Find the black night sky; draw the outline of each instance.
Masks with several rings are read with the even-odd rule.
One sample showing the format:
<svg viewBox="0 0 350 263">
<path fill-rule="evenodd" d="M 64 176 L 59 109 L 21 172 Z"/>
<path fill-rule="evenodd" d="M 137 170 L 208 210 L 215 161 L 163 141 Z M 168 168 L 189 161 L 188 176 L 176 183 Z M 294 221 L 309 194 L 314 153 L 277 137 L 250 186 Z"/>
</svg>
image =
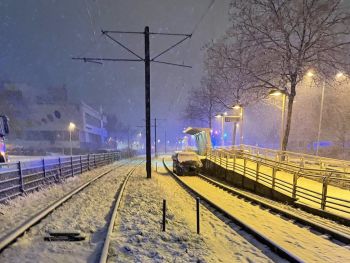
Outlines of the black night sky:
<svg viewBox="0 0 350 263">
<path fill-rule="evenodd" d="M 108 62 L 101 65 L 70 60 L 74 56 L 86 56 L 120 58 L 131 58 L 133 57 L 110 40 L 101 35 L 101 29 L 110 30 L 143 31 L 145 26 L 149 25 L 151 32 L 191 33 L 195 29 L 192 39 L 184 43 L 164 56 L 162 60 L 175 63 L 191 65 L 192 69 L 182 68 L 152 63 L 151 70 L 152 117 L 167 118 L 166 128 L 173 130 L 174 135 L 182 130 L 181 112 L 187 98 L 188 90 L 199 85 L 199 81 L 202 75 L 202 49 L 203 45 L 221 35 L 228 26 L 228 14 L 229 1 L 225 0 L 219 1 L 205 0 L 127 0 L 79 0 L 75 1 L 35 0 L 22 1 L 18 0 L 0 0 L 0 76 L 2 80 L 28 83 L 35 89 L 45 89 L 46 87 L 66 85 L 71 97 L 77 100 L 81 99 L 95 106 L 101 105 L 108 111 L 116 114 L 125 124 L 136 125 L 142 124 L 144 117 L 144 64 L 139 62 Z M 115 35 L 116 38 L 144 57 L 144 44 L 142 35 L 136 36 Z M 179 40 L 178 37 L 155 36 L 151 40 L 151 54 L 155 55 Z"/>
</svg>

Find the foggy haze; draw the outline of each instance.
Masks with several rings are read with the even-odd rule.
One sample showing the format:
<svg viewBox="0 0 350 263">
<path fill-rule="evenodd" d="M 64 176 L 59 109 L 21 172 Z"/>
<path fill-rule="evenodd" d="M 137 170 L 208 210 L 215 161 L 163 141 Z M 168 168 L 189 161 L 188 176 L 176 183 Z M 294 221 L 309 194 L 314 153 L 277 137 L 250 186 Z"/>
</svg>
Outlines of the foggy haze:
<svg viewBox="0 0 350 263">
<path fill-rule="evenodd" d="M 27 83 L 37 90 L 65 85 L 71 98 L 75 100 L 83 100 L 92 105 L 102 105 L 105 110 L 116 114 L 121 121 L 132 126 L 143 124 L 144 114 L 144 64 L 139 62 L 107 62 L 102 65 L 70 60 L 74 56 L 85 56 L 119 58 L 129 58 L 133 57 L 110 40 L 102 36 L 100 30 L 112 30 L 143 31 L 147 24 L 152 32 L 191 33 L 208 7 L 211 1 L 184 1 L 159 0 L 145 1 L 140 0 L 124 1 L 93 0 L 79 1 L 42 1 L 0 1 L 0 39 L 1 51 L 0 58 L 1 80 Z M 224 32 L 228 25 L 228 9 L 229 1 L 216 1 L 196 29 L 192 38 L 162 57 L 162 60 L 175 63 L 191 65 L 192 69 L 155 64 L 151 64 L 151 85 L 152 117 L 166 118 L 168 130 L 182 130 L 181 112 L 187 97 L 188 90 L 198 85 L 202 74 L 202 46 Z M 151 54 L 155 55 L 179 40 L 178 37 L 155 36 L 151 38 Z M 115 35 L 115 37 L 140 55 L 144 55 L 143 35 L 135 36 Z"/>
</svg>

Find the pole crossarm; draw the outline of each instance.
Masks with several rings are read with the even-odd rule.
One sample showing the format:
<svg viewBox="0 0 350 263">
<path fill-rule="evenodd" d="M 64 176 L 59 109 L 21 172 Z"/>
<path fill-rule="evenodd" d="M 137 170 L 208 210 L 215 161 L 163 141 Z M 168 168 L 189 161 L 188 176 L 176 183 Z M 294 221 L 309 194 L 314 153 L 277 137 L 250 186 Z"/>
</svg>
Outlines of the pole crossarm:
<svg viewBox="0 0 350 263">
<path fill-rule="evenodd" d="M 155 59 L 166 53 L 186 40 L 186 39 L 191 38 L 192 34 L 161 33 L 150 33 L 147 25 L 144 32 L 122 31 L 101 30 L 102 35 L 106 36 L 108 38 L 137 58 L 137 59 L 110 58 L 92 57 L 72 57 L 73 60 L 79 60 L 85 62 L 89 62 L 99 64 L 103 64 L 102 61 L 117 62 L 141 62 L 141 61 L 145 63 L 145 100 L 146 134 L 146 168 L 147 178 L 151 178 L 152 171 L 151 168 L 151 127 L 153 127 L 151 124 L 151 96 L 150 92 L 151 82 L 150 84 L 151 76 L 151 68 L 150 66 L 151 62 L 164 64 L 181 67 L 192 68 L 191 66 L 184 65 L 162 61 L 157 60 Z M 152 59 L 150 57 L 150 35 L 180 36 L 184 37 L 179 41 L 163 51 Z M 139 34 L 144 36 L 144 42 L 145 54 L 144 59 L 135 52 L 110 35 L 114 33 L 119 34 Z M 156 128 L 156 118 L 154 127 Z M 157 144 L 157 141 L 155 141 L 155 148 Z M 155 131 L 155 139 L 156 137 L 156 129 Z"/>
<path fill-rule="evenodd" d="M 185 37 L 171 46 L 160 53 L 151 59 L 151 61 L 153 61 L 157 58 L 166 53 L 172 49 L 179 45 L 186 40 L 190 38 L 190 36 L 187 36 Z"/>
<path fill-rule="evenodd" d="M 124 45 L 119 41 L 114 38 L 107 33 L 106 32 L 106 31 L 101 30 L 102 34 L 106 36 L 114 42 L 118 44 L 120 46 L 126 50 L 130 53 L 142 60 L 144 60 L 143 58 L 130 49 Z"/>
<path fill-rule="evenodd" d="M 100 63 L 97 61 L 104 61 L 119 62 L 117 61 L 126 62 L 140 62 L 144 60 L 142 59 L 127 59 L 109 58 L 99 58 L 81 57 L 72 57 L 73 60 L 81 60 L 85 62 L 91 62 Z"/>
<path fill-rule="evenodd" d="M 162 61 L 155 60 L 151 62 L 158 63 L 169 65 L 183 67 L 188 68 L 192 68 L 192 66 L 180 64 L 173 63 Z"/>
<path fill-rule="evenodd" d="M 192 34 L 188 34 L 172 33 L 162 33 L 154 32 L 150 32 L 150 35 L 158 35 L 173 36 L 184 36 L 190 38 L 192 37 Z"/>
<path fill-rule="evenodd" d="M 110 33 L 123 34 L 144 34 L 144 32 L 131 31 L 127 31 L 113 30 L 101 30 L 102 34 Z"/>
</svg>

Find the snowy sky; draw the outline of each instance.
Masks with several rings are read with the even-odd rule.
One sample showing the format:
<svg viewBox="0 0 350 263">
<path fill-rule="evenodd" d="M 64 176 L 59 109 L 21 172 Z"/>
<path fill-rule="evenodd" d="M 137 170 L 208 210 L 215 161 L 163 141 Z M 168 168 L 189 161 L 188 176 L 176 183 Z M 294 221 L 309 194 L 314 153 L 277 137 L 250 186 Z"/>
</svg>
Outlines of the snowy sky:
<svg viewBox="0 0 350 263">
<path fill-rule="evenodd" d="M 127 122 L 131 120 L 130 125 L 140 125 L 144 116 L 144 63 L 114 62 L 101 65 L 70 60 L 74 56 L 90 56 L 120 58 L 133 58 L 111 41 L 101 36 L 100 29 L 111 30 L 143 31 L 146 24 L 154 32 L 191 33 L 197 23 L 206 11 L 212 0 L 88 0 L 51 0 L 0 0 L 0 79 L 29 83 L 36 89 L 44 89 L 50 86 L 59 86 L 65 84 L 73 98 L 82 99 L 91 104 L 102 105 L 109 111 L 117 114 L 122 121 Z M 229 0 L 217 0 L 196 29 L 191 40 L 186 42 L 178 48 L 161 58 L 171 62 L 192 65 L 193 69 L 187 69 L 155 64 L 151 66 L 152 117 L 167 118 L 167 128 L 181 127 L 178 122 L 187 92 L 191 87 L 198 86 L 202 71 L 202 46 L 210 40 L 221 36 L 228 25 L 228 12 Z M 176 37 L 157 36 L 151 39 L 151 54 L 155 55 L 180 39 Z M 115 35 L 116 38 L 143 56 L 144 50 L 142 35 L 136 36 Z"/>
</svg>

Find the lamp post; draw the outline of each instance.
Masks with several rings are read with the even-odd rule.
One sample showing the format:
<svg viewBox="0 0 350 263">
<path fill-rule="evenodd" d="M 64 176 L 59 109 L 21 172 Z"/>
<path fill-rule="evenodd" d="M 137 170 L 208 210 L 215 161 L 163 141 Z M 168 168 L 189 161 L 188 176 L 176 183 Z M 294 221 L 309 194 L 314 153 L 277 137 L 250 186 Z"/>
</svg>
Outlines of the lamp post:
<svg viewBox="0 0 350 263">
<path fill-rule="evenodd" d="M 221 118 L 221 146 L 224 146 L 224 116 L 228 115 L 227 114 L 227 112 L 226 112 L 222 114 L 218 114 L 214 116 L 217 118 Z"/>
<path fill-rule="evenodd" d="M 76 126 L 73 122 L 70 122 L 68 127 L 70 138 L 69 136 L 70 146 L 70 154 L 72 157 L 72 132 L 75 130 Z"/>
<path fill-rule="evenodd" d="M 269 94 L 269 95 L 274 96 L 282 96 L 282 101 L 281 118 L 281 122 L 280 139 L 280 149 L 282 152 L 283 147 L 283 143 L 284 125 L 285 113 L 286 97 L 287 97 L 285 92 L 280 90 L 272 90 Z"/>
<path fill-rule="evenodd" d="M 244 139 L 243 134 L 243 130 L 244 114 L 244 109 L 242 105 L 238 104 L 237 104 L 233 106 L 233 109 L 240 110 L 240 123 L 241 121 L 240 128 L 240 144 L 243 145 L 243 141 Z"/>
<path fill-rule="evenodd" d="M 318 128 L 317 139 L 316 152 L 316 156 L 318 156 L 319 152 L 320 138 L 322 125 L 323 113 L 324 103 L 325 89 L 326 83 L 325 78 L 323 78 L 322 85 L 321 103 L 320 108 L 320 115 Z M 336 79 L 341 79 L 345 76 L 343 72 L 338 72 L 335 76 Z M 315 75 L 313 71 L 314 70 L 310 70 L 305 74 L 309 77 L 313 77 Z"/>
</svg>

